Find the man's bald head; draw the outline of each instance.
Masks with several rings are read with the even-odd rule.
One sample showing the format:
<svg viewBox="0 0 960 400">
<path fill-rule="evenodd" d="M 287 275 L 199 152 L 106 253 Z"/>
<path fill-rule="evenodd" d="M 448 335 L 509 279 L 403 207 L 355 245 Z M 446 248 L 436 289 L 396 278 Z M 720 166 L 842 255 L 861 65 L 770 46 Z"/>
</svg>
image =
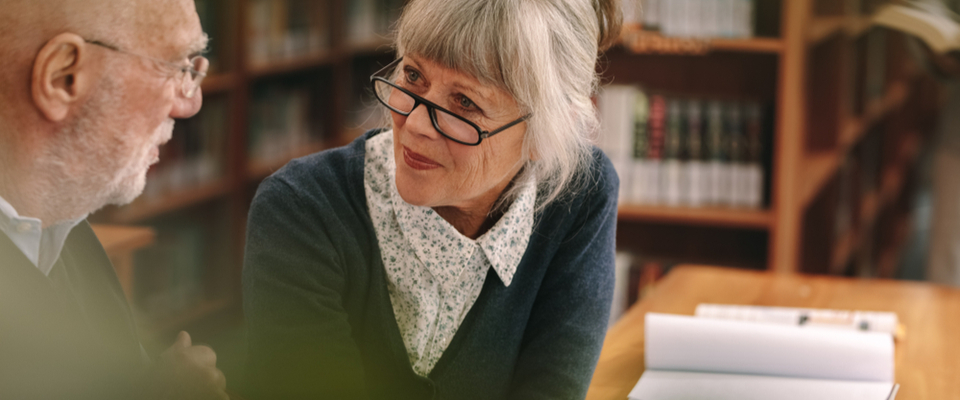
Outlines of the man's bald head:
<svg viewBox="0 0 960 400">
<path fill-rule="evenodd" d="M 61 33 L 70 32 L 89 40 L 95 40 L 162 59 L 175 59 L 188 54 L 177 54 L 184 51 L 197 52 L 206 47 L 206 36 L 199 32 L 186 32 L 170 29 L 179 21 L 197 19 L 193 0 L 0 0 L 0 9 L 5 10 L 0 15 L 0 81 L 3 87 L 20 90 L 5 91 L 7 95 L 18 96 L 12 99 L 0 99 L 0 105 L 11 100 L 19 101 L 28 89 L 27 80 L 33 59 L 37 52 L 48 40 Z"/>
<path fill-rule="evenodd" d="M 192 117 L 201 107 L 202 94 L 187 95 L 182 90 L 187 78 L 182 68 L 189 65 L 190 57 L 205 48 L 207 39 L 201 28 L 193 0 L 0 0 L 0 110 L 0 195 L 24 215 L 40 218 L 45 224 L 81 216 L 107 204 L 121 204 L 130 201 L 142 191 L 144 177 L 160 146 L 169 139 L 174 119 Z M 70 199 L 83 198 L 83 203 Z"/>
</svg>

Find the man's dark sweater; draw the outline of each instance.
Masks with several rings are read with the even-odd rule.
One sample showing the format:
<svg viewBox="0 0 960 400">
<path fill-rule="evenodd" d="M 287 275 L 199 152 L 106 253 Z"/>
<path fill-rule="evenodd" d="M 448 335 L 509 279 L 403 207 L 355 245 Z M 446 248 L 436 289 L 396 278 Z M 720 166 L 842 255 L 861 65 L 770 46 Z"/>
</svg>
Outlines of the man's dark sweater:
<svg viewBox="0 0 960 400">
<path fill-rule="evenodd" d="M 292 162 L 262 183 L 250 211 L 243 278 L 244 306 L 248 330 L 249 351 L 245 381 L 248 396 L 255 399 L 582 399 L 590 382 L 606 330 L 613 283 L 618 178 L 609 160 L 597 149 L 580 191 L 557 201 L 535 216 L 534 230 L 526 252 L 509 288 L 490 269 L 479 297 L 428 378 L 419 377 L 411 367 L 390 302 L 384 268 L 365 199 L 363 174 L 366 139 L 378 133 L 373 130 L 345 147 L 315 154 Z"/>
</svg>

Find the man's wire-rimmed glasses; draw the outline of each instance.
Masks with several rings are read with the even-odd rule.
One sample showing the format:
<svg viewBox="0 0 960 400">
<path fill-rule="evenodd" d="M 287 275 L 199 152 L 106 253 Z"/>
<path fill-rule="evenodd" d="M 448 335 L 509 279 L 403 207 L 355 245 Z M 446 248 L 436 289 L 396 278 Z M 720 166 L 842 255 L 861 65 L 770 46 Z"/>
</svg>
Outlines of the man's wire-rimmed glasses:
<svg viewBox="0 0 960 400">
<path fill-rule="evenodd" d="M 433 126 L 441 135 L 458 143 L 471 146 L 479 145 L 481 141 L 529 119 L 532 115 L 528 114 L 492 131 L 486 131 L 482 129 L 475 123 L 459 115 L 421 97 L 402 87 L 389 79 L 393 75 L 393 70 L 403 59 L 399 58 L 375 73 L 370 78 L 372 87 L 379 102 L 392 111 L 405 117 L 410 115 L 416 107 L 422 104 L 426 106 Z"/>
<path fill-rule="evenodd" d="M 123 50 L 115 46 L 98 41 L 83 39 L 88 43 L 121 53 L 143 58 L 169 67 L 176 70 L 176 77 L 181 80 L 180 88 L 183 96 L 188 99 L 194 97 L 208 71 L 210 63 L 208 59 L 199 55 L 194 57 L 189 60 L 189 66 L 175 63 Z"/>
</svg>

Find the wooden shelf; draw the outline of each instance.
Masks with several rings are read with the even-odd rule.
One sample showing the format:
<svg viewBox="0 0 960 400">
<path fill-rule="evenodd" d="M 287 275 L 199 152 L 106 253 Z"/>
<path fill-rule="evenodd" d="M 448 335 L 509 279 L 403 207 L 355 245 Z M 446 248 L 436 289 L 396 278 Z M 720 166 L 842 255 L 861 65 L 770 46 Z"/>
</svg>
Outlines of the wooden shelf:
<svg viewBox="0 0 960 400">
<path fill-rule="evenodd" d="M 231 90 L 235 88 L 238 80 L 236 74 L 232 73 L 226 74 L 219 74 L 207 76 L 201 84 L 202 92 L 205 94 L 214 94 Z"/>
<path fill-rule="evenodd" d="M 875 100 L 868 104 L 863 116 L 850 118 L 842 126 L 839 133 L 837 149 L 833 151 L 827 151 L 807 154 L 804 161 L 805 169 L 804 175 L 801 179 L 801 200 L 803 205 L 810 204 L 826 183 L 837 171 L 851 149 L 864 137 L 871 127 L 889 113 L 902 107 L 909 94 L 909 86 L 906 82 L 898 81 L 890 84 L 883 98 Z"/>
<path fill-rule="evenodd" d="M 810 44 L 818 44 L 826 39 L 843 32 L 848 22 L 848 17 L 842 16 L 831 16 L 827 17 L 816 17 L 811 20 L 807 30 L 806 40 Z"/>
<path fill-rule="evenodd" d="M 336 52 L 328 51 L 315 55 L 307 56 L 286 60 L 282 60 L 272 61 L 265 64 L 254 64 L 249 66 L 249 73 L 252 78 L 259 78 L 296 72 L 333 64 L 338 58 Z"/>
<path fill-rule="evenodd" d="M 848 37 L 853 38 L 859 37 L 869 30 L 873 26 L 872 17 L 828 16 L 823 17 L 816 17 L 812 19 L 807 30 L 806 39 L 809 45 L 816 45 L 838 34 L 843 34 Z"/>
<path fill-rule="evenodd" d="M 768 229 L 772 225 L 773 215 L 769 210 L 751 210 L 731 208 L 693 208 L 632 205 L 628 204 L 619 206 L 619 219 L 626 221 L 654 222 L 703 226 L 713 226 L 750 229 Z"/>
<path fill-rule="evenodd" d="M 273 160 L 263 161 L 250 160 L 250 163 L 247 168 L 247 179 L 250 181 L 258 181 L 262 180 L 284 166 L 291 160 L 312 154 L 326 149 L 330 147 L 327 143 L 321 142 L 304 145 L 287 153 L 282 157 Z"/>
<path fill-rule="evenodd" d="M 379 36 L 375 38 L 363 41 L 353 42 L 348 45 L 348 52 L 350 55 L 354 55 L 377 54 L 386 51 L 392 51 L 392 41 L 388 38 Z"/>
<path fill-rule="evenodd" d="M 154 198 L 141 198 L 127 206 L 105 210 L 106 218 L 113 223 L 127 224 L 140 222 L 173 211 L 188 207 L 224 196 L 230 192 L 232 187 L 226 180 L 199 186 L 186 188 Z"/>
<path fill-rule="evenodd" d="M 771 53 L 778 54 L 784 50 L 784 41 L 778 38 L 745 38 L 739 39 L 717 38 L 690 38 L 664 37 L 658 33 L 627 28 L 622 32 L 620 41 L 623 47 L 636 54 L 700 55 L 704 55 L 713 52 Z"/>
</svg>

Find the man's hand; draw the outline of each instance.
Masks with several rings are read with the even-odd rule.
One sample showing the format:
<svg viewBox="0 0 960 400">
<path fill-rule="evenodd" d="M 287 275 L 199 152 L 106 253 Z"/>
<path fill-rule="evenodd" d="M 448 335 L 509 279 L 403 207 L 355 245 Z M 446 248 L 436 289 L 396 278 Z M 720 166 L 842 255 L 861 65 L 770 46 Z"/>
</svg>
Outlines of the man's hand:
<svg viewBox="0 0 960 400">
<path fill-rule="evenodd" d="M 147 383 L 145 397 L 160 400 L 229 400 L 229 396 L 225 393 L 226 379 L 224 375 L 216 366 L 216 353 L 208 346 L 193 346 L 189 333 L 181 331 L 173 345 L 161 354 L 158 361 L 151 370 L 151 376 L 146 377 Z"/>
</svg>

